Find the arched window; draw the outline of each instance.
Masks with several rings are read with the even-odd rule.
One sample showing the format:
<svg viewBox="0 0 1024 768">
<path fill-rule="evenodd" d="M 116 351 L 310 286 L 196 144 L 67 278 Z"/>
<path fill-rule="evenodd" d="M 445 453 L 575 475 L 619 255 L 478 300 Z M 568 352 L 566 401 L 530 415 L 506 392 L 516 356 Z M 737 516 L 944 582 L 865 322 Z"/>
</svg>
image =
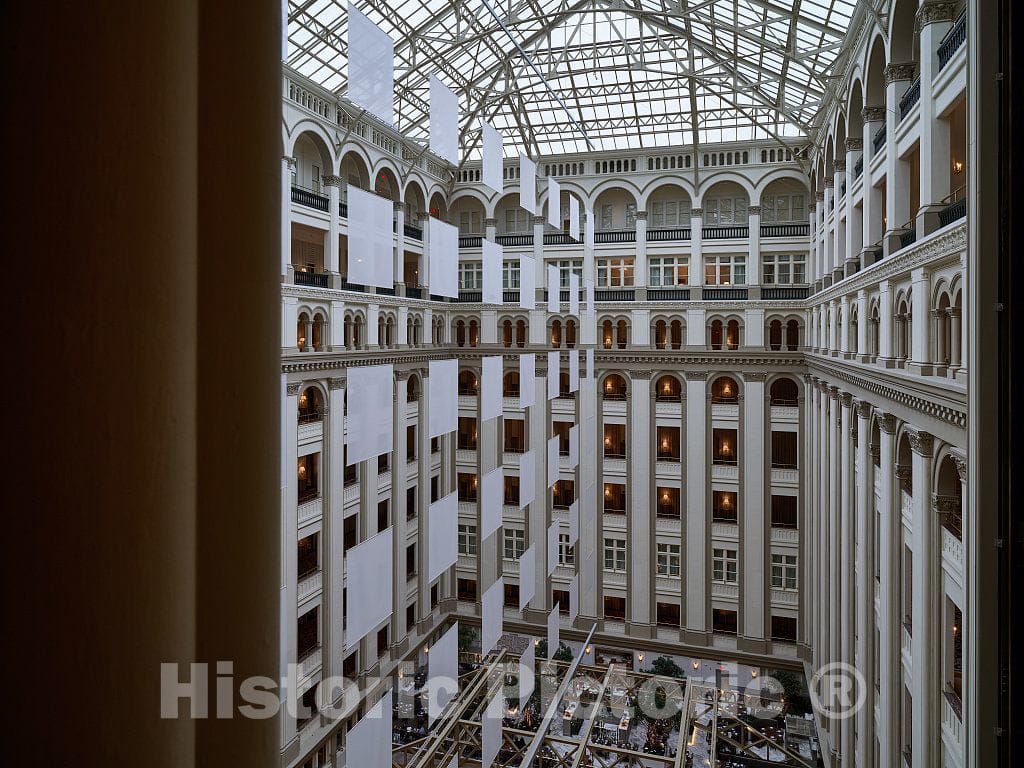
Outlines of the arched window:
<svg viewBox="0 0 1024 768">
<path fill-rule="evenodd" d="M 729 350 L 735 350 L 739 348 L 740 342 L 740 326 L 738 320 L 734 319 L 730 319 L 727 324 L 726 333 L 726 345 Z"/>
<path fill-rule="evenodd" d="M 683 344 L 683 333 L 682 322 L 679 320 L 673 320 L 671 324 L 671 335 L 670 339 L 671 349 L 678 350 L 682 348 Z"/>
<path fill-rule="evenodd" d="M 479 327 L 478 322 L 474 319 L 472 319 L 469 324 L 469 347 L 477 347 L 479 343 Z"/>
<path fill-rule="evenodd" d="M 558 397 L 570 399 L 575 397 L 574 393 L 570 391 L 570 377 L 568 372 L 562 371 L 559 375 L 559 390 Z"/>
<path fill-rule="evenodd" d="M 520 379 L 518 371 L 513 370 L 505 374 L 503 378 L 503 397 L 519 397 L 520 393 Z"/>
<path fill-rule="evenodd" d="M 711 349 L 716 350 L 722 349 L 723 337 L 723 325 L 721 319 L 716 319 L 712 321 L 710 328 L 710 345 Z"/>
<path fill-rule="evenodd" d="M 769 346 L 770 350 L 775 351 L 781 350 L 783 341 L 783 333 L 782 322 L 778 319 L 773 319 L 769 325 Z"/>
<path fill-rule="evenodd" d="M 735 380 L 728 376 L 723 376 L 716 379 L 712 386 L 712 403 L 738 403 L 739 388 Z"/>
<path fill-rule="evenodd" d="M 655 348 L 661 350 L 667 349 L 667 328 L 664 320 L 658 319 L 655 324 Z"/>
<path fill-rule="evenodd" d="M 799 324 L 796 319 L 791 319 L 787 321 L 786 328 L 786 338 L 785 340 L 787 351 L 797 351 L 799 346 L 799 337 L 800 333 Z"/>
<path fill-rule="evenodd" d="M 418 376 L 414 374 L 409 377 L 407 384 L 407 394 L 406 398 L 407 402 L 416 402 L 419 400 L 420 392 L 420 384 Z"/>
<path fill-rule="evenodd" d="M 467 342 L 466 327 L 465 322 L 460 319 L 455 322 L 455 342 L 458 347 L 465 347 Z"/>
<path fill-rule="evenodd" d="M 516 346 L 520 348 L 525 347 L 527 334 L 526 320 L 519 319 L 516 324 Z"/>
<path fill-rule="evenodd" d="M 301 313 L 298 318 L 296 330 L 297 334 L 297 347 L 300 352 L 309 351 L 312 343 L 309 316 L 305 313 Z"/>
<path fill-rule="evenodd" d="M 312 346 L 315 351 L 323 351 L 324 347 L 324 331 L 325 321 L 322 315 L 318 314 L 314 316 L 312 327 Z"/>
<path fill-rule="evenodd" d="M 300 424 L 321 421 L 323 416 L 323 403 L 319 390 L 315 387 L 309 387 L 302 391 L 298 399 L 298 423 Z"/>
<path fill-rule="evenodd" d="M 364 322 L 361 315 L 357 314 L 354 318 L 352 332 L 352 347 L 355 349 L 363 349 L 364 339 L 363 326 Z"/>
<path fill-rule="evenodd" d="M 605 319 L 602 324 L 602 348 L 611 350 L 613 346 L 613 322 L 609 319 Z"/>
<path fill-rule="evenodd" d="M 602 389 L 602 394 L 605 399 L 616 400 L 624 400 L 627 395 L 627 385 L 624 378 L 617 374 L 610 374 L 605 380 Z"/>
<path fill-rule="evenodd" d="M 773 406 L 797 406 L 799 398 L 799 389 L 797 384 L 792 379 L 783 377 L 775 380 L 770 387 L 770 404 Z"/>
<path fill-rule="evenodd" d="M 666 375 L 658 379 L 655 386 L 656 400 L 660 402 L 679 402 L 681 399 L 681 385 L 677 377 Z"/>
<path fill-rule="evenodd" d="M 468 370 L 460 371 L 458 379 L 458 390 L 460 395 L 474 396 L 478 394 L 479 388 L 478 378 L 474 372 Z"/>
<path fill-rule="evenodd" d="M 551 325 L 551 332 L 550 337 L 552 348 L 560 348 L 562 344 L 562 325 L 560 320 L 554 319 Z"/>
<path fill-rule="evenodd" d="M 506 319 L 502 324 L 502 343 L 505 348 L 511 348 L 513 344 L 513 329 L 512 320 Z"/>
<path fill-rule="evenodd" d="M 618 349 L 626 349 L 628 342 L 628 325 L 625 319 L 620 319 L 617 324 L 616 340 Z"/>
<path fill-rule="evenodd" d="M 572 349 L 576 347 L 577 335 L 576 321 L 570 318 L 566 320 L 565 329 L 565 344 L 567 348 Z"/>
</svg>

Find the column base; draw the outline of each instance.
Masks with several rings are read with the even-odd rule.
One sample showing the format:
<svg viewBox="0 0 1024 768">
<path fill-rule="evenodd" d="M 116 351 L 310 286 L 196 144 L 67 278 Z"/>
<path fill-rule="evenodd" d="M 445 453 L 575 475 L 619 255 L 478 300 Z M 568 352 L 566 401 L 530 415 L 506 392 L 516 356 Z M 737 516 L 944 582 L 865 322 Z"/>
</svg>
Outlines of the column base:
<svg viewBox="0 0 1024 768">
<path fill-rule="evenodd" d="M 342 278 L 339 272 L 329 272 L 328 284 L 330 288 L 336 290 L 340 290 L 342 286 Z"/>
<path fill-rule="evenodd" d="M 820 292 L 824 288 L 822 279 L 817 279 L 813 285 L 812 294 Z"/>
<path fill-rule="evenodd" d="M 833 283 L 840 282 L 846 276 L 842 267 L 837 267 L 833 269 L 832 276 Z"/>
<path fill-rule="evenodd" d="M 859 257 L 849 257 L 844 264 L 844 273 L 845 277 L 850 277 L 860 270 L 861 264 Z"/>
<path fill-rule="evenodd" d="M 654 626 L 650 624 L 646 623 L 626 621 L 626 633 L 629 637 L 644 639 L 652 639 L 655 635 Z"/>
<path fill-rule="evenodd" d="M 710 633 L 703 631 L 684 629 L 680 633 L 682 643 L 690 645 L 702 647 L 706 647 L 710 645 Z"/>
<path fill-rule="evenodd" d="M 896 358 L 882 357 L 880 356 L 876 358 L 876 362 L 885 368 L 889 369 L 897 367 L 897 362 Z"/>
<path fill-rule="evenodd" d="M 884 252 L 876 247 L 870 247 L 862 250 L 859 255 L 861 269 L 864 269 L 882 260 Z"/>
<path fill-rule="evenodd" d="M 831 274 L 826 274 L 821 279 L 822 288 L 827 288 L 831 286 L 833 281 Z"/>
<path fill-rule="evenodd" d="M 702 284 L 697 286 L 690 286 L 689 290 L 690 292 L 690 301 L 698 301 L 702 300 L 703 288 Z"/>
<path fill-rule="evenodd" d="M 924 206 L 919 210 L 915 219 L 915 225 L 917 238 L 920 239 L 941 228 L 941 223 L 939 219 L 939 214 L 946 206 L 934 204 L 932 205 Z"/>
<path fill-rule="evenodd" d="M 932 375 L 935 370 L 935 366 L 930 363 L 924 363 L 912 361 L 907 361 L 906 366 L 906 370 L 909 372 L 921 375 Z"/>
<path fill-rule="evenodd" d="M 743 651 L 758 654 L 767 654 L 769 649 L 767 641 L 763 638 L 739 636 L 737 639 L 737 649 Z"/>
<path fill-rule="evenodd" d="M 901 238 L 904 230 L 890 230 L 885 233 L 882 240 L 883 256 L 887 257 L 903 248 Z"/>
<path fill-rule="evenodd" d="M 754 285 L 747 288 L 747 297 L 749 301 L 760 301 L 762 296 L 762 287 L 759 285 Z"/>
</svg>

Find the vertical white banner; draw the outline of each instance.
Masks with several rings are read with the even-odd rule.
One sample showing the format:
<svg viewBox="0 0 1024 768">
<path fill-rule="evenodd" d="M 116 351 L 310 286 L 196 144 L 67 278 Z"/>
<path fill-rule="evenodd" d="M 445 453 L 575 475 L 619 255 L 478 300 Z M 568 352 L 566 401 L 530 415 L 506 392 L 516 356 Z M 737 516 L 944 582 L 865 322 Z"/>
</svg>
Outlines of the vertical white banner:
<svg viewBox="0 0 1024 768">
<path fill-rule="evenodd" d="M 519 559 L 519 611 L 525 610 L 535 595 L 536 555 L 535 546 L 531 544 Z"/>
<path fill-rule="evenodd" d="M 394 125 L 394 44 L 390 37 L 358 10 L 352 3 L 348 3 L 348 78 L 347 95 L 349 99 L 389 125 Z"/>
<path fill-rule="evenodd" d="M 536 375 L 535 358 L 535 354 L 524 354 L 519 356 L 520 396 L 520 406 L 524 408 L 535 404 L 535 379 Z"/>
<path fill-rule="evenodd" d="M 491 189 L 500 194 L 503 190 L 503 136 L 489 124 L 485 122 L 481 124 L 482 138 L 482 182 Z"/>
<path fill-rule="evenodd" d="M 537 215 L 536 206 L 536 163 L 528 158 L 525 154 L 520 153 L 519 157 L 520 169 L 520 206 L 533 216 Z"/>
<path fill-rule="evenodd" d="M 559 267 L 552 265 L 547 265 L 547 281 L 548 311 L 556 314 L 560 312 L 560 276 Z"/>
<path fill-rule="evenodd" d="M 392 615 L 393 599 L 393 529 L 389 527 L 349 550 L 346 556 L 347 562 L 346 619 L 345 642 L 346 651 L 356 647 L 361 639 Z"/>
<path fill-rule="evenodd" d="M 456 621 L 430 649 L 428 664 L 428 675 L 426 695 L 429 721 L 431 724 L 440 716 L 447 705 L 458 693 L 458 624 Z"/>
<path fill-rule="evenodd" d="M 560 189 L 560 185 L 554 178 L 549 176 L 548 179 L 548 187 L 547 204 L 548 208 L 547 223 L 551 226 L 557 229 L 561 230 Z"/>
<path fill-rule="evenodd" d="M 570 594 L 569 619 L 570 623 L 574 621 L 579 612 L 579 574 L 577 573 L 570 582 L 569 596 Z"/>
<path fill-rule="evenodd" d="M 481 716 L 481 768 L 494 768 L 499 753 L 503 738 L 503 719 L 505 700 L 500 689 L 488 704 Z"/>
<path fill-rule="evenodd" d="M 536 301 L 536 266 L 535 261 L 532 257 L 526 256 L 520 256 L 520 280 L 519 303 L 521 308 L 528 310 L 534 310 Z"/>
<path fill-rule="evenodd" d="M 569 545 L 575 545 L 579 538 L 580 516 L 580 512 L 579 499 L 572 501 L 569 510 Z"/>
<path fill-rule="evenodd" d="M 556 398 L 559 393 L 560 363 L 560 353 L 557 351 L 549 351 L 547 357 L 548 357 L 547 388 L 548 388 L 547 399 L 550 400 Z"/>
<path fill-rule="evenodd" d="M 548 527 L 547 534 L 547 573 L 549 576 L 553 573 L 559 562 L 559 539 L 560 525 L 556 520 Z"/>
<path fill-rule="evenodd" d="M 502 283 L 503 263 L 503 250 L 501 245 L 484 239 L 482 243 L 482 273 L 483 278 L 482 301 L 487 304 L 503 304 L 503 287 Z"/>
<path fill-rule="evenodd" d="M 580 316 L 580 303 L 579 299 L 580 287 L 579 275 L 570 270 L 569 279 L 569 314 L 576 316 Z"/>
<path fill-rule="evenodd" d="M 592 347 L 586 350 L 586 378 L 590 380 L 595 380 L 595 351 Z"/>
<path fill-rule="evenodd" d="M 559 645 L 559 630 L 560 626 L 559 605 L 557 602 L 549 614 L 547 623 L 548 629 L 547 644 L 548 656 L 548 660 L 553 659 Z"/>
<path fill-rule="evenodd" d="M 592 316 L 596 312 L 595 295 L 595 288 L 593 280 L 586 280 L 585 285 L 587 314 Z"/>
<path fill-rule="evenodd" d="M 393 713 L 391 702 L 391 696 L 388 692 L 348 733 L 345 740 L 345 748 L 346 766 L 388 766 L 392 763 Z"/>
<path fill-rule="evenodd" d="M 348 219 L 349 223 L 348 246 L 348 280 L 353 283 L 375 287 L 394 288 L 394 235 L 393 231 L 394 209 L 392 201 L 350 185 L 348 192 Z"/>
<path fill-rule="evenodd" d="M 574 196 L 570 195 L 569 202 L 569 234 L 572 239 L 578 242 L 581 240 L 580 221 L 580 204 L 578 199 Z"/>
<path fill-rule="evenodd" d="M 535 487 L 536 457 L 534 452 L 531 450 L 524 453 L 520 456 L 519 467 L 520 495 L 519 507 L 521 509 L 534 502 L 535 498 Z"/>
<path fill-rule="evenodd" d="M 559 475 L 559 446 L 560 438 L 556 436 L 549 439 L 547 442 L 546 486 L 550 488 L 558 479 Z"/>
<path fill-rule="evenodd" d="M 428 506 L 428 563 L 427 574 L 429 583 L 433 582 L 450 567 L 455 565 L 457 561 L 458 519 L 458 493 L 453 492 Z"/>
<path fill-rule="evenodd" d="M 434 438 L 457 430 L 458 410 L 458 359 L 428 361 L 428 438 Z"/>
<path fill-rule="evenodd" d="M 579 439 L 580 427 L 574 424 L 569 431 L 569 467 L 572 469 L 579 465 Z"/>
<path fill-rule="evenodd" d="M 458 128 L 459 108 L 458 97 L 434 75 L 429 75 L 429 148 L 436 154 L 453 165 L 458 165 L 458 141 L 459 133 Z"/>
<path fill-rule="evenodd" d="M 458 229 L 432 216 L 428 218 L 429 256 L 429 286 L 431 294 L 454 298 L 458 298 Z"/>
<path fill-rule="evenodd" d="M 348 464 L 355 464 L 392 451 L 393 437 L 394 378 L 392 365 L 364 366 L 347 368 L 347 389 L 349 425 L 348 432 Z"/>
<path fill-rule="evenodd" d="M 482 542 L 502 526 L 502 507 L 504 499 L 504 482 L 503 467 L 500 466 L 490 472 L 483 475 L 480 490 L 481 528 L 479 541 Z"/>
<path fill-rule="evenodd" d="M 493 650 L 503 631 L 503 607 L 504 595 L 503 578 L 499 577 L 483 595 L 482 600 L 482 631 L 481 654 L 485 655 Z"/>
<path fill-rule="evenodd" d="M 502 391 L 503 357 L 498 355 L 482 358 L 481 395 L 481 421 L 486 421 L 502 415 Z"/>
<path fill-rule="evenodd" d="M 584 253 L 589 256 L 593 254 L 595 242 L 595 214 L 593 210 L 587 209 L 584 227 Z"/>
<path fill-rule="evenodd" d="M 522 712 L 535 687 L 536 670 L 536 646 L 532 636 L 528 641 L 527 648 L 521 656 L 519 663 L 519 711 Z"/>
<path fill-rule="evenodd" d="M 575 348 L 569 350 L 569 392 L 577 392 L 579 389 L 579 351 Z"/>
</svg>

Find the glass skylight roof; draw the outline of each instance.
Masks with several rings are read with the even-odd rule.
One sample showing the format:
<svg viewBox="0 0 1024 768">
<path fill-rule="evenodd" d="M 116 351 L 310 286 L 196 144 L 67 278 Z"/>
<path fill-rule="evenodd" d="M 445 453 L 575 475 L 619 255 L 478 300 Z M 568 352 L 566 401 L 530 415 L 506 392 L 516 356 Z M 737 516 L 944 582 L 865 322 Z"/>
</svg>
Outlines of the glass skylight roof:
<svg viewBox="0 0 1024 768">
<path fill-rule="evenodd" d="M 796 139 L 806 136 L 821 105 L 832 66 L 841 52 L 856 4 L 855 0 L 580 0 L 487 0 L 545 78 L 537 75 L 481 0 L 357 0 L 354 4 L 395 40 L 396 127 L 411 138 L 426 140 L 428 128 L 428 75 L 435 74 L 460 96 L 462 156 L 479 156 L 479 119 L 487 119 L 505 135 L 506 156 L 520 149 L 532 156 L 765 138 Z M 288 0 L 288 63 L 297 71 L 339 95 L 346 94 L 346 0 Z M 568 113 L 547 87 L 557 92 Z"/>
</svg>

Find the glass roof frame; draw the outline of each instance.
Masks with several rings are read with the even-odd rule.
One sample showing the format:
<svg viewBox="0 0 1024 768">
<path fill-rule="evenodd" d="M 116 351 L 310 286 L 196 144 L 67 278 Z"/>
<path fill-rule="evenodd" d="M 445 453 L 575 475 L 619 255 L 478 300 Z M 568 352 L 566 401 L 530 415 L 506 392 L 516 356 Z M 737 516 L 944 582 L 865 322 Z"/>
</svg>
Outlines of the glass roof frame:
<svg viewBox="0 0 1024 768">
<path fill-rule="evenodd" d="M 429 121 L 428 76 L 434 73 L 460 97 L 460 151 L 465 159 L 479 157 L 480 120 L 487 120 L 504 135 L 506 156 L 522 151 L 534 158 L 558 154 L 689 145 L 770 138 L 789 145 L 806 140 L 828 98 L 830 77 L 841 58 L 858 0 L 641 0 L 488 0 L 502 20 L 500 25 L 481 0 L 355 0 L 354 4 L 395 41 L 396 128 L 410 139 L 426 142 Z M 288 0 L 288 65 L 339 96 L 345 96 L 347 63 L 347 0 Z M 541 79 L 508 37 L 512 35 L 543 74 Z"/>
</svg>

